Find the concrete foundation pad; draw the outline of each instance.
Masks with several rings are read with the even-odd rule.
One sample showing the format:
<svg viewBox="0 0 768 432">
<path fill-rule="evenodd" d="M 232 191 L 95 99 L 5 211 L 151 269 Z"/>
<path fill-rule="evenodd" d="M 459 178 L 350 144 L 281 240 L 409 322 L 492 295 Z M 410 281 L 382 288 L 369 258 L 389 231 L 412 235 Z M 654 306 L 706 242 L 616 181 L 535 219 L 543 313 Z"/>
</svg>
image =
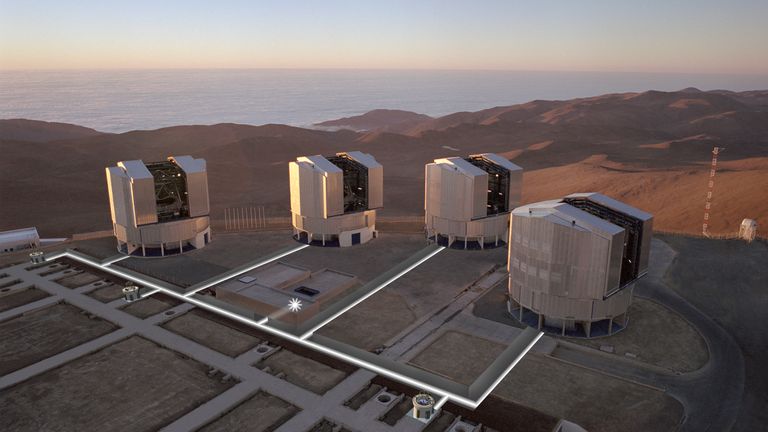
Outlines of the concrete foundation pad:
<svg viewBox="0 0 768 432">
<path fill-rule="evenodd" d="M 4 429 L 18 431 L 71 431 L 75 430 L 126 431 L 156 431 L 199 404 L 230 387 L 232 383 L 225 384 L 206 376 L 207 367 L 139 337 L 134 336 L 23 382 L 0 393 L 0 407 Z"/>
</svg>

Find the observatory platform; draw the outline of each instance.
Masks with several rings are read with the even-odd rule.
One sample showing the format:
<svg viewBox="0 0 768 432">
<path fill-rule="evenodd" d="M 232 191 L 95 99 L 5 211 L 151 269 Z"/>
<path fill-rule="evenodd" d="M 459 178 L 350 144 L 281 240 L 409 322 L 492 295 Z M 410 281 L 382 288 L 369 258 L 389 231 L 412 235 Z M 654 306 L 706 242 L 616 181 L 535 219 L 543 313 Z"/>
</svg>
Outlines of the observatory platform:
<svg viewBox="0 0 768 432">
<path fill-rule="evenodd" d="M 631 301 L 634 282 L 647 273 L 652 232 L 653 216 L 599 193 L 579 193 L 557 200 L 535 203 L 519 207 L 512 212 L 508 266 L 509 274 L 509 310 L 515 318 L 539 329 L 570 336 L 591 337 L 609 335 L 622 329 L 627 323 L 627 311 Z"/>
<path fill-rule="evenodd" d="M 106 168 L 106 172 L 114 234 L 117 239 L 119 252 L 140 256 L 164 256 L 177 254 L 205 246 L 210 240 L 209 202 L 206 163 L 204 159 L 195 159 L 190 156 L 171 156 L 165 161 L 147 163 L 137 160 L 117 162 L 117 166 Z"/>
<path fill-rule="evenodd" d="M 456 245 L 463 249 L 474 248 L 496 247 L 504 243 L 508 236 L 509 212 L 520 203 L 523 169 L 502 157 L 492 153 L 484 153 L 469 156 L 465 158 L 453 157 L 438 159 L 425 166 L 425 225 L 427 236 L 436 240 L 439 244 L 450 247 Z"/>
<path fill-rule="evenodd" d="M 340 295 L 357 284 L 357 278 L 353 275 L 326 268 L 313 272 L 303 267 L 282 262 L 278 262 L 243 274 L 215 287 L 216 297 L 229 303 L 239 305 L 257 314 L 295 325 L 315 316 L 324 304 L 332 301 Z M 289 305 L 297 300 L 295 310 L 289 310 Z"/>
<path fill-rule="evenodd" d="M 296 161 L 289 163 L 292 222 L 295 237 L 302 242 L 315 245 L 344 247 L 367 242 L 376 236 L 376 209 L 383 207 L 383 168 L 371 155 L 355 151 L 328 156 L 315 155 L 298 157 Z"/>
</svg>

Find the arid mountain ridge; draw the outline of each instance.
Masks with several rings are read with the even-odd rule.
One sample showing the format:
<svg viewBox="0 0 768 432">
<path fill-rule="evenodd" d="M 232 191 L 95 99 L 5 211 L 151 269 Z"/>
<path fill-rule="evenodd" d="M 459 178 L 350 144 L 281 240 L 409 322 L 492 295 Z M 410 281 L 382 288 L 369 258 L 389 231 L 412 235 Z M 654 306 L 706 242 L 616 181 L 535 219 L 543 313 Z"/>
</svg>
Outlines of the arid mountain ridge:
<svg viewBox="0 0 768 432">
<path fill-rule="evenodd" d="M 223 218 L 224 207 L 265 206 L 269 216 L 288 216 L 288 161 L 302 154 L 326 154 L 350 149 L 370 152 L 385 166 L 385 216 L 417 216 L 423 213 L 423 165 L 436 157 L 458 156 L 481 152 L 497 152 L 525 168 L 523 201 L 528 202 L 554 198 L 576 191 L 600 191 L 656 214 L 657 229 L 700 232 L 712 147 L 724 147 L 716 180 L 711 226 L 714 232 L 733 232 L 743 217 L 756 218 L 762 227 L 768 227 L 768 91 L 733 92 L 687 89 L 676 92 L 621 93 L 563 101 L 536 101 L 473 112 L 462 112 L 436 118 L 405 111 L 378 109 L 362 115 L 320 123 L 317 130 L 272 124 L 265 125 L 219 124 L 208 126 L 183 126 L 108 134 L 79 126 L 18 119 L 0 121 L 0 230 L 36 225 L 46 237 L 110 228 L 104 167 L 126 159 L 158 160 L 172 154 L 189 154 L 207 159 L 213 220 Z"/>
</svg>

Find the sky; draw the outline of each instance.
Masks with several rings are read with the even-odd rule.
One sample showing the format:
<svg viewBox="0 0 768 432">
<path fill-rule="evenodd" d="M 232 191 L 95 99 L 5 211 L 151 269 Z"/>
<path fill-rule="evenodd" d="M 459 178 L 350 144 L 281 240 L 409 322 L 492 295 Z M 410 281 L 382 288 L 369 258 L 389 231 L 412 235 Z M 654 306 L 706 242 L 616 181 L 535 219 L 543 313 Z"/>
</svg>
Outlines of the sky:
<svg viewBox="0 0 768 432">
<path fill-rule="evenodd" d="M 637 1 L 611 0 L 442 0 L 327 0 L 305 1 L 283 0 L 219 1 L 175 0 L 157 1 L 139 0 L 107 1 L 0 0 L 0 69 L 219 68 L 313 68 L 515 70 L 588 71 L 768 74 L 768 0 L 659 0 Z"/>
</svg>

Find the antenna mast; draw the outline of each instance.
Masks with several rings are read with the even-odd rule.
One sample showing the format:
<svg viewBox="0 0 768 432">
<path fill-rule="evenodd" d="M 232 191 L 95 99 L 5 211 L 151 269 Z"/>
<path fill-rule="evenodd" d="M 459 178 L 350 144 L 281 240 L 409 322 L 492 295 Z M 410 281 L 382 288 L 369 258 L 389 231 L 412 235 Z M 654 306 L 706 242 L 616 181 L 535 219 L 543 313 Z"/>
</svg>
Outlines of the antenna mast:
<svg viewBox="0 0 768 432">
<path fill-rule="evenodd" d="M 710 212 L 713 193 L 715 175 L 716 174 L 718 154 L 726 148 L 714 147 L 712 151 L 712 159 L 707 191 L 702 229 L 702 234 L 706 237 L 710 236 L 708 227 L 709 227 Z"/>
</svg>

